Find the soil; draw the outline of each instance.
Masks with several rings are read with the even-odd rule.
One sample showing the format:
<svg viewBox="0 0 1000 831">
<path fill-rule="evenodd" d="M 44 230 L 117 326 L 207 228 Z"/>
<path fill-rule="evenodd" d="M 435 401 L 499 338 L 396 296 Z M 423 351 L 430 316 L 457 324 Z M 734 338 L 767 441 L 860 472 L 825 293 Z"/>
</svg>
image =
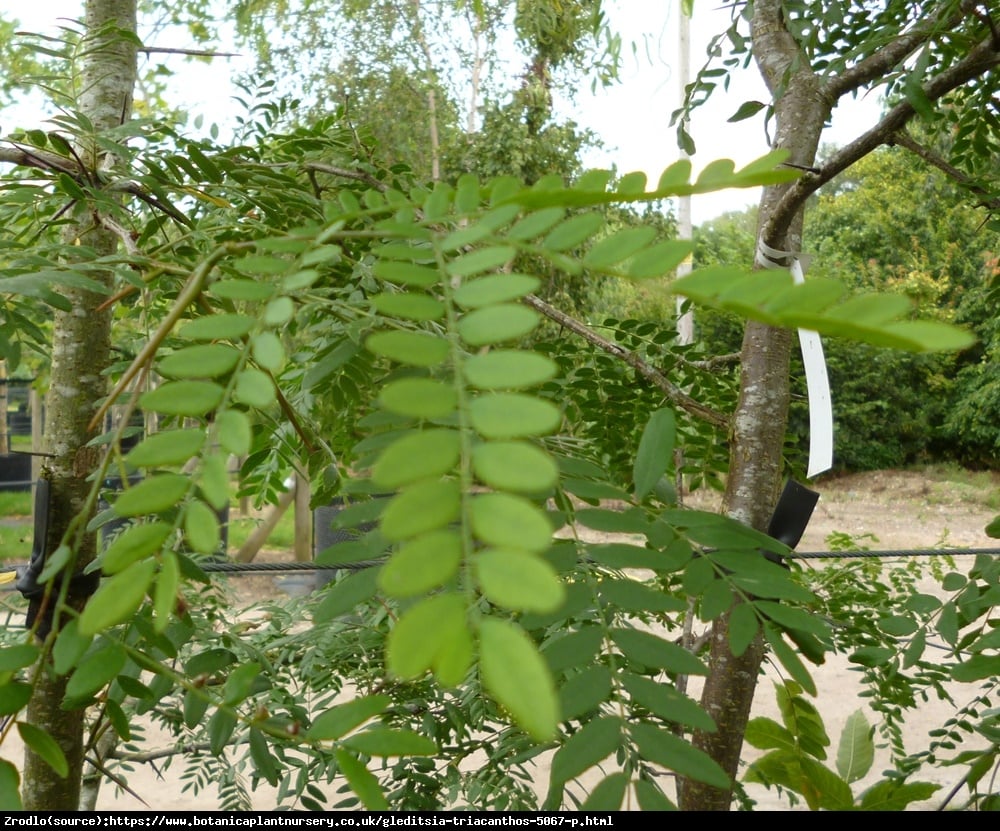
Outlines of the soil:
<svg viewBox="0 0 1000 831">
<path fill-rule="evenodd" d="M 983 529 L 997 515 L 1000 476 L 994 476 L 983 489 L 946 482 L 916 472 L 880 471 L 825 479 L 810 486 L 820 492 L 820 500 L 798 550 L 804 553 L 828 550 L 830 534 L 850 535 L 858 544 L 873 550 L 901 550 L 943 548 L 999 548 L 1000 541 L 987 537 Z M 844 658 L 835 655 L 822 666 L 810 669 L 820 692 L 814 702 L 833 741 L 829 763 L 832 767 L 841 728 L 850 715 L 860 708 L 874 725 L 876 719 L 858 694 L 857 675 Z M 180 776 L 184 765 L 176 764 L 165 771 L 150 764 L 137 766 L 128 776 L 129 788 L 154 809 L 170 811 L 214 810 L 218 799 L 211 788 L 197 795 L 185 790 Z M 909 721 L 906 734 L 907 748 L 913 750 L 925 745 L 928 730 L 941 725 L 951 712 L 945 703 L 932 700 L 921 707 Z M 239 595 L 249 600 L 274 591 L 300 591 L 302 578 L 255 576 L 240 579 Z M 148 810 L 137 798 L 107 783 L 103 784 L 97 807 L 103 810 Z M 778 718 L 771 682 L 780 678 L 774 666 L 768 666 L 759 686 L 752 714 Z M 961 768 L 942 768 L 921 779 L 934 781 L 942 787 L 935 799 L 912 807 L 931 808 L 957 783 Z M 757 802 L 757 810 L 791 810 L 787 801 L 760 786 L 750 786 L 749 793 Z M 262 811 L 275 807 L 274 794 L 270 789 L 253 794 L 254 807 Z M 11 738 L 0 749 L 0 755 L 20 764 L 21 752 Z M 879 759 L 888 758 L 882 749 L 868 778 L 854 785 L 855 794 L 881 773 Z M 702 493 L 687 501 L 696 507 L 711 508 L 718 499 Z M 286 552 L 262 551 L 257 560 L 277 561 L 292 559 Z M 149 748 L 168 745 L 168 737 L 149 735 Z M 753 759 L 752 749 L 745 752 L 746 759 Z"/>
</svg>

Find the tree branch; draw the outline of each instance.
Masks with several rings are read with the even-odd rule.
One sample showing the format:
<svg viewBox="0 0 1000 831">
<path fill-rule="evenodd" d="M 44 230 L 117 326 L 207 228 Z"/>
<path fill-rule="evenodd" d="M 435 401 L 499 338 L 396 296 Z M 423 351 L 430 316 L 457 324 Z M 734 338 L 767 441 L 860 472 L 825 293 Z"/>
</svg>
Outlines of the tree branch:
<svg viewBox="0 0 1000 831">
<path fill-rule="evenodd" d="M 778 229 L 783 228 L 811 194 L 879 146 L 891 142 L 893 138 L 916 113 L 909 100 L 903 100 L 894 106 L 879 123 L 831 156 L 818 174 L 806 174 L 792 184 L 784 194 L 763 229 L 763 238 L 768 241 Z M 964 84 L 983 75 L 1000 64 L 1000 55 L 990 37 L 980 42 L 960 61 L 929 80 L 922 89 L 928 101 L 935 101 Z"/>
<path fill-rule="evenodd" d="M 241 57 L 240 53 L 219 52 L 211 50 L 205 50 L 148 46 L 150 47 L 140 47 L 136 50 L 147 55 L 154 54 L 179 54 L 192 56 L 211 57 Z"/>
<path fill-rule="evenodd" d="M 833 101 L 839 100 L 846 93 L 858 90 L 865 85 L 882 78 L 893 68 L 897 66 L 936 33 L 951 29 L 963 19 L 962 13 L 955 13 L 946 20 L 941 20 L 946 9 L 941 9 L 938 15 L 918 23 L 907 33 L 900 36 L 881 49 L 830 79 L 825 86 L 828 93 Z"/>
<path fill-rule="evenodd" d="M 724 415 L 702 404 L 681 390 L 657 369 L 646 362 L 638 355 L 602 337 L 580 321 L 560 311 L 534 295 L 528 295 L 523 302 L 608 354 L 620 359 L 660 390 L 673 403 L 690 413 L 721 429 L 729 429 L 729 419 Z"/>
<path fill-rule="evenodd" d="M 384 193 L 387 188 L 386 184 L 370 174 L 363 171 L 356 171 L 327 164 L 318 162 L 307 162 L 303 164 L 304 170 L 318 172 L 362 182 Z"/>
<path fill-rule="evenodd" d="M 1000 197 L 994 196 L 965 173 L 952 165 L 928 148 L 915 140 L 904 130 L 900 130 L 893 135 L 890 142 L 906 149 L 913 153 L 930 165 L 937 168 L 971 192 L 983 198 L 979 205 L 991 211 L 1000 211 Z"/>
</svg>

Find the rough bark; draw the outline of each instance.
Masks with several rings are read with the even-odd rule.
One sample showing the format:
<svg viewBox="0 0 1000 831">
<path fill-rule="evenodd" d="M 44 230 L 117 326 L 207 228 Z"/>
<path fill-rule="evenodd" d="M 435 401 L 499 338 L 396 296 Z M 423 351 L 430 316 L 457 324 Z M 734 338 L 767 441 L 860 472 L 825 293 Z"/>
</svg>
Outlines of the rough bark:
<svg viewBox="0 0 1000 831">
<path fill-rule="evenodd" d="M 766 530 L 782 481 L 782 449 L 785 435 L 789 397 L 788 372 L 792 339 L 789 331 L 751 322 L 746 328 L 743 344 L 740 394 L 732 425 L 730 469 L 723 509 L 730 516 L 759 530 Z M 754 44 L 758 65 L 773 94 L 784 78 L 785 89 L 775 103 L 777 126 L 775 146 L 791 151 L 790 162 L 812 167 L 824 123 L 833 105 L 804 59 L 793 69 L 797 47 L 782 25 L 778 0 L 756 3 L 753 25 Z M 717 732 L 697 731 L 693 737 L 693 744 L 712 756 L 735 782 L 742 745 L 765 648 L 760 635 L 740 657 L 733 656 L 729 647 L 729 618 L 727 614 L 713 622 L 710 643 L 709 674 L 702 692 L 701 705 L 716 720 Z M 766 188 L 760 204 L 758 232 L 769 247 L 784 251 L 801 251 L 802 209 L 785 224 L 769 228 L 768 222 L 788 185 Z M 691 780 L 681 782 L 680 802 L 683 810 L 728 810 L 732 799 L 732 788 L 724 790 Z"/>
<path fill-rule="evenodd" d="M 50 555 L 65 537 L 76 553 L 74 570 L 81 568 L 96 555 L 94 535 L 83 533 L 86 522 L 84 511 L 91 486 L 87 479 L 99 460 L 97 451 L 86 446 L 93 434 L 87 425 L 107 389 L 103 372 L 109 364 L 111 312 L 97 310 L 105 295 L 70 288 L 63 293 L 73 306 L 69 311 L 57 313 L 54 319 L 51 376 L 46 410 L 45 441 L 50 460 L 43 474 L 50 482 L 49 524 L 45 550 Z M 89 48 L 81 49 L 81 92 L 77 105 L 100 132 L 118 125 L 130 114 L 136 70 L 136 45 L 111 29 L 136 32 L 136 0 L 87 0 L 84 15 Z M 50 734 L 61 747 L 69 763 L 68 777 L 61 778 L 28 747 L 25 754 L 22 801 L 26 810 L 78 810 L 84 751 L 84 710 L 62 710 L 67 679 L 55 676 L 48 665 L 42 671 L 26 713 L 27 720 Z M 100 217 L 82 205 L 77 207 L 76 220 L 66 227 L 64 241 L 92 249 L 100 256 L 115 252 L 119 237 L 100 226 Z M 54 635 L 61 622 L 55 590 L 38 604 L 41 620 L 50 620 Z M 103 162 L 96 146 L 82 138 L 75 149 L 87 169 L 97 170 Z M 66 605 L 80 610 L 87 599 L 63 592 Z M 111 273 L 99 278 L 110 287 Z"/>
<path fill-rule="evenodd" d="M 785 24 L 781 0 L 755 0 L 751 28 L 754 58 L 774 100 L 776 129 L 774 147 L 790 150 L 790 163 L 813 171 L 821 131 L 838 99 L 883 77 L 937 33 L 956 24 L 961 16 L 934 16 L 913 26 L 906 34 L 886 38 L 886 46 L 834 78 L 825 78 L 813 72 Z M 759 530 L 766 530 L 782 483 L 782 453 L 789 399 L 788 368 L 793 333 L 750 322 L 745 331 L 742 352 L 741 391 L 732 426 L 730 468 L 723 508 L 728 515 Z M 700 702 L 719 727 L 715 733 L 696 732 L 692 743 L 709 754 L 735 782 L 745 731 L 766 648 L 759 637 L 739 658 L 729 652 L 729 615 L 714 621 L 710 642 L 709 673 Z M 882 144 L 890 143 L 915 112 L 905 99 L 891 108 L 879 123 L 833 155 L 818 172 L 805 174 L 795 183 L 764 189 L 758 217 L 758 239 L 771 248 L 796 253 L 801 251 L 804 203 L 810 194 Z M 922 92 L 932 102 L 972 79 L 986 75 L 1000 63 L 1000 45 L 988 34 L 971 46 L 963 59 L 927 80 Z M 686 779 L 680 783 L 680 806 L 686 810 L 729 810 L 733 789 L 719 789 Z M 941 15 L 954 8 L 944 4 Z"/>
</svg>

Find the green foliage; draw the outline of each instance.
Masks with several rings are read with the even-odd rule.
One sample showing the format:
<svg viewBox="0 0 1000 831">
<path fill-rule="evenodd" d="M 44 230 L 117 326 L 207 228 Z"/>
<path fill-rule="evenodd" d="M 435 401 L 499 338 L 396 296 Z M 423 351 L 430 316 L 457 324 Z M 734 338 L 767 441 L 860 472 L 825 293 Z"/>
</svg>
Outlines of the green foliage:
<svg viewBox="0 0 1000 831">
<path fill-rule="evenodd" d="M 811 810 L 904 810 L 912 803 L 929 799 L 940 786 L 924 782 L 908 782 L 897 777 L 883 779 L 855 796 L 849 786 L 869 773 L 874 757 L 873 729 L 859 709 L 848 718 L 841 735 L 836 756 L 836 772 L 823 763 L 827 758 L 826 748 L 831 744 L 819 713 L 793 682 L 775 686 L 776 695 L 782 717 L 782 725 L 768 718 L 751 719 L 745 739 L 753 746 L 767 752 L 749 766 L 743 781 L 776 788 L 803 797 Z"/>
<path fill-rule="evenodd" d="M 823 340 L 832 390 L 836 436 L 836 467 L 849 470 L 883 469 L 932 460 L 959 460 L 972 467 L 995 467 L 996 452 L 994 360 L 996 325 L 987 297 L 996 239 L 956 187 L 897 149 L 876 152 L 854 165 L 848 177 L 822 191 L 806 222 L 804 249 L 810 258 L 807 280 L 835 278 L 855 291 L 891 292 L 907 298 L 918 316 L 961 323 L 977 336 L 977 343 L 958 354 L 916 354 L 894 349 L 884 350 L 840 336 Z M 696 233 L 696 265 L 734 265 L 752 262 L 754 238 L 753 213 L 718 218 Z M 737 315 L 700 310 L 695 321 L 700 335 L 715 353 L 739 349 L 741 331 Z M 792 402 L 789 429 L 794 447 L 805 447 L 808 422 L 804 398 Z M 793 386 L 803 375 L 797 353 L 792 366 Z M 886 386 L 886 377 L 899 381 Z"/>
<path fill-rule="evenodd" d="M 763 635 L 784 669 L 805 690 L 813 685 L 806 665 L 841 637 L 817 612 L 839 602 L 816 589 L 820 578 L 761 556 L 789 554 L 779 543 L 724 517 L 675 507 L 671 479 L 676 473 L 720 474 L 725 436 L 695 421 L 622 364 L 538 331 L 539 314 L 522 301 L 539 287 L 538 271 L 512 267 L 527 260 L 572 277 L 643 281 L 668 276 L 690 251 L 689 245 L 623 221 L 612 211 L 682 194 L 790 181 L 773 154 L 740 170 L 715 162 L 692 183 L 690 164 L 672 165 L 651 189 L 641 174 L 588 173 L 568 187 L 562 178 L 466 177 L 426 188 L 357 157 L 350 127 L 334 119 L 285 130 L 294 107 L 263 103 L 245 124 L 239 149 L 192 142 L 160 123 L 135 124 L 136 148 L 117 135 L 119 180 L 135 181 L 150 200 L 129 208 L 104 200 L 89 182 L 52 174 L 48 190 L 17 182 L 5 203 L 9 278 L 53 271 L 68 253 L 47 224 L 74 198 L 134 229 L 135 253 L 116 259 L 121 322 L 145 315 L 157 328 L 122 325 L 123 358 L 109 402 L 156 417 L 161 429 L 124 452 L 117 432 L 103 437 L 104 465 L 128 482 L 109 510 L 124 525 L 94 564 L 105 580 L 82 612 L 60 605 L 68 620 L 41 650 L 68 679 L 67 706 L 101 703 L 95 731 L 113 730 L 126 746 L 135 740 L 133 714 L 153 718 L 177 736 L 206 744 L 210 751 L 185 760 L 191 791 L 216 785 L 223 808 L 245 808 L 257 782 L 276 786 L 283 806 L 319 810 L 365 807 L 394 810 L 620 808 L 632 794 L 643 808 L 672 808 L 664 771 L 725 787 L 726 773 L 687 740 L 692 729 L 713 730 L 712 718 L 683 692 L 682 678 L 707 672 L 702 656 L 682 628 L 731 616 L 730 644 L 737 653 Z M 242 456 L 240 491 L 270 502 L 293 466 L 310 476 L 319 502 L 335 493 L 347 503 L 337 523 L 356 537 L 321 558 L 337 563 L 335 579 L 308 598 L 260 607 L 260 619 L 244 619 L 200 567 L 220 541 L 218 512 L 232 499 L 229 457 Z M 817 310 L 790 291 L 762 302 L 754 277 L 729 273 L 719 305 L 755 306 L 781 323 L 941 349 L 959 329 L 899 327 L 891 300 L 864 300 L 854 305 L 883 315 L 862 327 L 834 306 Z M 733 386 L 654 324 L 613 318 L 602 324 L 613 340 L 658 366 L 691 395 L 728 412 Z M 985 572 L 936 619 L 928 605 L 907 609 L 955 648 L 954 676 L 979 678 L 992 641 L 974 630 L 987 617 L 995 574 Z M 903 689 L 880 650 L 913 632 L 889 597 L 856 630 L 873 640 L 853 654 L 877 682 Z M 16 715 L 31 693 L 33 648 L 19 642 L 0 654 L 0 710 Z M 804 767 L 824 752 L 820 725 L 797 692 L 786 701 Z M 58 295 L 22 279 L 11 284 L 18 339 L 44 340 L 28 314 L 37 298 L 58 306 Z M 76 251 L 57 279 L 87 285 L 87 252 Z M 553 776 L 533 789 L 533 761 L 552 750 Z M 24 738 L 56 768 L 63 762 L 50 744 L 29 730 Z M 68 541 L 48 560 L 45 583 L 73 558 Z M 150 374 L 163 380 L 128 404 L 126 388 Z M 579 780 L 600 765 L 610 773 L 585 795 Z M 857 729 L 843 758 L 859 759 Z M 853 778 L 859 765 L 846 760 L 841 777 Z M 591 543 L 588 530 L 616 536 Z M 488 766 L 468 761 L 486 751 Z"/>
</svg>

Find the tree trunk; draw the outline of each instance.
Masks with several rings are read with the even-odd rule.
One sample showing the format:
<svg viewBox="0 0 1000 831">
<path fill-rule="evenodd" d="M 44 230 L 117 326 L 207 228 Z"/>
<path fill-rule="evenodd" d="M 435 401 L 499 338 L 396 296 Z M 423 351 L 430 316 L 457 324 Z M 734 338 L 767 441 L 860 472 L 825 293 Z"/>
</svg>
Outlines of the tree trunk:
<svg viewBox="0 0 1000 831">
<path fill-rule="evenodd" d="M 95 556 L 95 535 L 83 533 L 86 522 L 77 519 L 84 511 L 91 485 L 87 480 L 99 461 L 99 451 L 86 445 L 93 436 L 87 425 L 107 390 L 104 370 L 109 366 L 111 310 L 97 311 L 105 296 L 68 287 L 63 293 L 72 305 L 72 310 L 54 315 L 51 377 L 46 409 L 45 442 L 51 457 L 43 476 L 50 482 L 49 518 L 45 552 L 50 555 L 65 537 L 76 553 L 74 569 L 79 570 Z M 86 48 L 81 49 L 81 91 L 77 106 L 99 132 L 115 127 L 130 115 L 136 72 L 136 47 L 115 30 L 136 33 L 136 0 L 87 0 L 85 12 Z M 26 810 L 78 810 L 84 751 L 84 710 L 62 710 L 66 681 L 45 666 L 27 709 L 27 720 L 50 734 L 62 749 L 69 763 L 69 775 L 62 779 L 31 748 L 26 749 L 23 779 L 23 805 Z M 64 242 L 92 249 L 98 257 L 116 252 L 118 237 L 101 226 L 100 217 L 86 205 L 76 205 L 75 221 L 64 230 Z M 31 601 L 39 617 L 38 635 L 49 628 L 56 634 L 61 623 L 54 591 L 51 598 Z M 102 155 L 89 137 L 81 136 L 75 150 L 89 170 L 99 169 Z M 71 591 L 66 594 L 67 605 L 80 610 L 87 596 L 74 596 Z M 100 277 L 91 271 L 91 276 L 111 286 L 111 272 Z"/>
<path fill-rule="evenodd" d="M 758 530 L 766 531 L 779 494 L 783 475 L 782 455 L 789 403 L 789 367 L 792 332 L 752 322 L 746 327 L 742 349 L 740 396 L 733 419 L 729 476 L 723 506 L 724 513 Z M 809 167 L 814 163 L 822 129 L 831 111 L 831 101 L 782 23 L 780 0 L 760 0 L 755 4 L 752 31 L 755 59 L 775 99 L 776 138 L 773 146 L 790 150 L 790 162 Z M 718 728 L 715 733 L 695 732 L 692 744 L 708 753 L 735 781 L 746 728 L 765 651 L 760 634 L 740 657 L 733 656 L 729 647 L 729 615 L 714 620 L 710 641 L 709 674 L 702 692 L 701 705 L 714 719 Z M 761 199 L 758 221 L 758 239 L 774 250 L 801 252 L 802 208 L 776 226 L 771 220 L 781 197 L 790 186 L 782 185 L 766 188 Z M 680 805 L 683 810 L 729 810 L 733 788 L 724 790 L 686 779 L 680 785 Z"/>
</svg>

